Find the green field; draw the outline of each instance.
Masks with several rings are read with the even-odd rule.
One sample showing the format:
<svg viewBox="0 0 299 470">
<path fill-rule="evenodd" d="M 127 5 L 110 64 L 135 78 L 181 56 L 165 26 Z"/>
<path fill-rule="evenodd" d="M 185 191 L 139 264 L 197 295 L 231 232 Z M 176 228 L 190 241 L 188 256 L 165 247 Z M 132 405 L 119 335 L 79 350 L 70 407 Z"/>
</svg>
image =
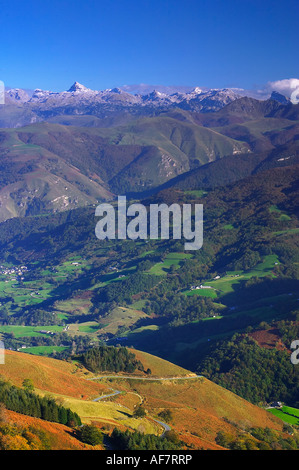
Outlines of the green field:
<svg viewBox="0 0 299 470">
<path fill-rule="evenodd" d="M 136 301 L 130 305 L 130 307 L 136 310 L 141 310 L 142 312 L 146 304 L 146 300 L 141 299 L 141 300 Z"/>
<path fill-rule="evenodd" d="M 247 280 L 253 277 L 262 277 L 268 275 L 270 275 L 276 263 L 279 263 L 278 257 L 275 255 L 267 255 L 262 262 L 258 264 L 253 268 L 247 271 L 228 271 L 224 276 L 219 279 L 205 282 L 203 285 L 208 285 L 212 287 L 219 292 L 220 296 L 234 291 L 234 285 L 238 284 L 242 281 Z"/>
<path fill-rule="evenodd" d="M 285 422 L 290 424 L 293 425 L 299 425 L 299 409 L 286 406 L 284 406 L 280 409 L 269 409 L 270 412 Z"/>
<path fill-rule="evenodd" d="M 279 214 L 280 214 L 279 219 L 279 220 L 283 221 L 287 221 L 291 220 L 291 217 L 281 211 L 276 205 L 272 205 L 269 209 L 269 210 L 272 214 L 273 212 Z"/>
<path fill-rule="evenodd" d="M 53 353 L 57 352 L 61 352 L 67 349 L 67 347 L 61 346 L 38 346 L 34 347 L 30 347 L 22 350 L 25 352 L 31 354 L 44 356 L 48 356 Z"/>
<path fill-rule="evenodd" d="M 49 298 L 52 287 L 48 283 L 34 282 L 24 282 L 20 285 L 17 281 L 11 280 L 0 280 L 0 292 L 1 296 L 6 297 L 12 297 L 15 303 L 18 307 L 22 307 L 37 304 Z"/>
<path fill-rule="evenodd" d="M 69 315 L 87 315 L 91 306 L 91 303 L 88 299 L 72 298 L 69 299 L 55 302 L 54 307 L 58 317 L 63 320 L 68 319 Z"/>
<path fill-rule="evenodd" d="M 204 282 L 203 285 L 206 286 L 211 286 L 211 289 L 202 289 L 186 290 L 182 292 L 184 294 L 188 296 L 198 295 L 212 298 L 216 298 L 234 291 L 234 287 L 242 281 L 250 279 L 252 277 L 262 277 L 268 275 L 270 275 L 275 265 L 280 263 L 276 255 L 269 255 L 264 257 L 263 261 L 250 270 L 246 271 L 229 271 L 219 279 Z"/>
<path fill-rule="evenodd" d="M 196 295 L 205 297 L 216 298 L 218 297 L 217 292 L 213 289 L 196 289 L 192 290 L 188 290 L 181 292 L 184 294 L 188 296 L 192 296 Z"/>
<path fill-rule="evenodd" d="M 157 263 L 153 266 L 152 266 L 148 272 L 149 274 L 165 276 L 169 271 L 169 269 L 173 266 L 174 266 L 178 269 L 180 265 L 180 264 L 183 260 L 192 258 L 193 255 L 185 253 L 180 253 L 174 252 L 176 253 L 171 253 L 167 254 L 164 260 L 164 261 Z"/>
<path fill-rule="evenodd" d="M 70 260 L 64 262 L 54 267 L 47 266 L 43 268 L 37 261 L 31 264 L 35 266 L 30 269 L 31 272 L 34 271 L 34 279 L 28 280 L 27 273 L 23 274 L 24 280 L 17 273 L 13 274 L 0 274 L 0 296 L 4 298 L 9 297 L 13 299 L 14 308 L 22 308 L 27 306 L 36 305 L 52 297 L 52 291 L 63 282 L 71 280 L 78 274 L 83 274 L 83 269 L 88 269 L 91 267 L 85 260 L 70 258 Z M 7 263 L 5 266 L 6 269 L 11 269 L 15 267 Z M 10 300 L 6 305 L 11 308 L 12 301 Z"/>
<path fill-rule="evenodd" d="M 279 231 L 273 232 L 273 235 L 278 236 L 286 234 L 294 234 L 299 233 L 299 228 L 292 228 L 288 229 Z"/>
<path fill-rule="evenodd" d="M 0 325 L 0 336 L 2 332 L 3 333 L 14 334 L 15 338 L 23 337 L 46 336 L 49 334 L 45 333 L 41 333 L 41 331 L 60 332 L 62 332 L 63 328 L 64 327 L 56 325 L 46 326 L 31 326 L 9 325 Z"/>
</svg>

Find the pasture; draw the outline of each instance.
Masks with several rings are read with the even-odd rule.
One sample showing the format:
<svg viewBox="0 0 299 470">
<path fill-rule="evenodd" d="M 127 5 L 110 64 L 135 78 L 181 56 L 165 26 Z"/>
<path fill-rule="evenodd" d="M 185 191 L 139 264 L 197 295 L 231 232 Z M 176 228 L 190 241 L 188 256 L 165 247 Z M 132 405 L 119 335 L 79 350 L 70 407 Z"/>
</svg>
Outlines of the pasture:
<svg viewBox="0 0 299 470">
<path fill-rule="evenodd" d="M 163 261 L 157 263 L 149 269 L 148 273 L 153 275 L 166 276 L 172 266 L 176 267 L 175 268 L 175 269 L 179 269 L 181 262 L 187 259 L 191 259 L 194 255 L 186 253 L 172 252 L 174 253 L 168 253 Z"/>
<path fill-rule="evenodd" d="M 281 409 L 275 408 L 267 410 L 269 411 L 274 415 L 279 418 L 283 421 L 292 425 L 294 425 L 298 426 L 299 424 L 299 409 L 286 406 L 283 406 Z"/>
</svg>

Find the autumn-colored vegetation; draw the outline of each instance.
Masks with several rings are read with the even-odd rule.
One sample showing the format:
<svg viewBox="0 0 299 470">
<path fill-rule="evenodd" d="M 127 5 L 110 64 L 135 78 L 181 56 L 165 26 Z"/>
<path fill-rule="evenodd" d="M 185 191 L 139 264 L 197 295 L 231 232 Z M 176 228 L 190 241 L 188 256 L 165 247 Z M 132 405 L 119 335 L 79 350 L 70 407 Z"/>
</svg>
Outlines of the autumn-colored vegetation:
<svg viewBox="0 0 299 470">
<path fill-rule="evenodd" d="M 124 431 L 131 429 L 148 434 L 163 434 L 163 428 L 153 420 L 164 421 L 163 416 L 169 415 L 168 424 L 182 442 L 182 448 L 199 449 L 219 449 L 223 448 L 216 440 L 221 431 L 233 436 L 232 440 L 238 440 L 239 433 L 248 428 L 269 428 L 281 434 L 283 426 L 283 422 L 268 412 L 250 403 L 231 392 L 202 377 L 196 377 L 188 371 L 156 357 L 133 349 L 136 359 L 141 361 L 144 366 L 151 369 L 152 374 L 144 374 L 139 378 L 127 379 L 122 376 L 100 380 L 86 380 L 93 377 L 92 373 L 80 368 L 78 364 L 30 355 L 17 352 L 7 351 L 5 365 L 1 366 L 1 372 L 4 377 L 19 386 L 24 385 L 24 379 L 29 378 L 42 395 L 51 392 L 51 396 L 58 400 L 66 407 L 79 414 L 84 424 L 92 424 L 100 427 L 109 436 L 114 428 Z M 11 423 L 17 423 L 22 429 L 15 430 L 15 436 L 5 437 L 3 445 L 10 446 L 30 447 L 27 438 L 27 429 L 41 429 L 46 435 L 44 442 L 38 437 L 30 436 L 34 446 L 49 445 L 51 449 L 86 449 L 91 448 L 79 441 L 75 431 L 61 424 L 49 422 L 7 411 Z M 93 398 L 111 394 L 112 390 L 119 390 L 120 394 L 102 399 L 98 402 L 92 402 Z M 136 417 L 135 411 L 141 404 L 145 414 L 142 418 Z M 168 380 L 160 380 L 164 376 Z"/>
<path fill-rule="evenodd" d="M 75 434 L 72 429 L 61 424 L 49 422 L 10 411 L 5 411 L 5 421 L 0 422 L 0 449 L 5 450 L 87 450 L 91 448 L 76 438 Z M 103 448 L 102 446 L 95 447 L 99 450 Z"/>
<path fill-rule="evenodd" d="M 109 389 L 105 385 L 86 380 L 84 373 L 86 370 L 78 368 L 74 363 L 26 354 L 19 352 L 5 350 L 5 364 L 0 366 L 0 373 L 5 379 L 9 379 L 15 385 L 21 386 L 24 379 L 29 378 L 31 379 L 36 389 L 43 390 L 52 393 L 63 394 L 78 398 L 95 398 Z"/>
</svg>

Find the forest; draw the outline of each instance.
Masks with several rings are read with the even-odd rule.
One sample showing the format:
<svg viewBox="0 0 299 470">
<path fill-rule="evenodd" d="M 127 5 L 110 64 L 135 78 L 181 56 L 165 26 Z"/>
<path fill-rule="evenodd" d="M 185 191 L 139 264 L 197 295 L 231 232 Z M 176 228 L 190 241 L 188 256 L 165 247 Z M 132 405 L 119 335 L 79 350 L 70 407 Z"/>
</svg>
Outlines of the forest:
<svg viewBox="0 0 299 470">
<path fill-rule="evenodd" d="M 128 431 L 123 432 L 116 428 L 115 428 L 111 434 L 111 438 L 113 443 L 118 449 L 123 450 L 179 450 L 182 448 L 182 444 L 173 431 L 166 432 L 164 437 L 160 437 L 152 434 L 144 434 L 137 431 L 132 432 L 127 430 Z"/>
<path fill-rule="evenodd" d="M 299 392 L 298 388 L 299 374 L 299 369 L 290 362 L 290 353 L 286 350 L 282 350 L 275 348 L 262 348 L 257 343 L 249 334 L 235 334 L 228 340 L 218 342 L 211 345 L 205 353 L 204 357 L 198 362 L 197 371 L 213 381 L 251 402 L 255 404 L 264 406 L 273 402 L 278 401 L 291 404 L 297 408 L 299 405 Z M 287 333 L 282 333 L 284 340 L 287 338 Z M 282 326 L 283 330 L 291 331 L 285 327 Z"/>
<path fill-rule="evenodd" d="M 137 360 L 134 354 L 124 347 L 101 346 L 101 347 L 89 349 L 78 358 L 87 369 L 93 372 L 104 371 L 122 372 L 133 373 L 137 369 L 144 372 L 144 368 L 141 362 Z"/>
</svg>

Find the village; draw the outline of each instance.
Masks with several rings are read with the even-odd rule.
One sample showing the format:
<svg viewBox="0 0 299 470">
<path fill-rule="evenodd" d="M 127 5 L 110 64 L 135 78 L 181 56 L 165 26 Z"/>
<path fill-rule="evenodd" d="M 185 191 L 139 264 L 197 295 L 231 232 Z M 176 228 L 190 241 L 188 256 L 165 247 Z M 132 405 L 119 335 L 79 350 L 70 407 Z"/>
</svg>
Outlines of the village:
<svg viewBox="0 0 299 470">
<path fill-rule="evenodd" d="M 28 267 L 24 265 L 23 265 L 19 267 L 14 267 L 8 268 L 2 265 L 0 265 L 0 270 L 1 268 L 0 274 L 4 275 L 5 276 L 10 278 L 5 280 L 5 282 L 13 281 L 17 281 L 18 279 L 23 280 L 24 280 L 24 278 L 23 274 L 29 271 Z"/>
</svg>

